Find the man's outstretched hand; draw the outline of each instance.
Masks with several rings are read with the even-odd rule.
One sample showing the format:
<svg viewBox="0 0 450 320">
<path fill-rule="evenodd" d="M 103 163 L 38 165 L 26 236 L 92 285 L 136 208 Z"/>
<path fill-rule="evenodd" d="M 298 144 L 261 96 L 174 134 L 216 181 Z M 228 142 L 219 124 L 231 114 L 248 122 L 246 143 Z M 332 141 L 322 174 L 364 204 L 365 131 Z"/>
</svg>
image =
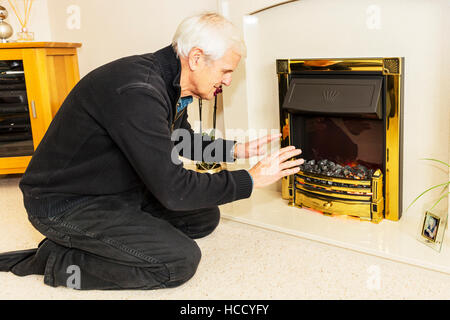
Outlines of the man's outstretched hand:
<svg viewBox="0 0 450 320">
<path fill-rule="evenodd" d="M 248 171 L 252 178 L 254 188 L 265 187 L 277 181 L 283 177 L 299 172 L 299 165 L 304 164 L 304 159 L 288 160 L 301 154 L 301 150 L 297 149 L 293 146 L 288 146 L 267 157 L 260 161 Z"/>
<path fill-rule="evenodd" d="M 268 135 L 264 137 L 260 138 L 244 143 L 237 143 L 235 149 L 235 158 L 240 159 L 246 159 L 251 157 L 265 155 L 267 151 L 267 144 L 281 137 L 281 133 L 278 134 Z"/>
<path fill-rule="evenodd" d="M 268 156 L 260 161 L 248 171 L 253 180 L 253 185 L 255 188 L 267 186 L 277 181 L 283 177 L 296 173 L 300 170 L 298 166 L 304 163 L 304 159 L 288 160 L 301 154 L 301 150 L 291 146 L 281 149 L 273 154 Z M 281 137 L 281 133 L 279 134 L 267 135 L 267 136 L 244 143 L 237 143 L 235 149 L 235 158 L 247 158 L 265 155 L 267 151 L 267 144 Z"/>
</svg>

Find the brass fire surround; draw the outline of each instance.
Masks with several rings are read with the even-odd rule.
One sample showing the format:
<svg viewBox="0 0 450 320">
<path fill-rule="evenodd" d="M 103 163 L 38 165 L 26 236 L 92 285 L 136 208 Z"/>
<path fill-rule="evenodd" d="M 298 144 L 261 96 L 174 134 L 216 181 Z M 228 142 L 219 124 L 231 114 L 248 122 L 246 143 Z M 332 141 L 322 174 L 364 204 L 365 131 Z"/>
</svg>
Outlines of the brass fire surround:
<svg viewBox="0 0 450 320">
<path fill-rule="evenodd" d="M 290 75 L 301 74 L 306 74 L 310 72 L 329 74 L 351 74 L 352 72 L 383 75 L 385 79 L 386 108 L 389 112 L 386 117 L 386 150 L 385 155 L 386 171 L 383 178 L 383 173 L 378 169 L 371 180 L 359 180 L 336 178 L 313 175 L 301 171 L 293 176 L 282 178 L 282 198 L 288 200 L 290 204 L 299 207 L 308 207 L 329 214 L 342 214 L 354 216 L 377 223 L 384 218 L 390 220 L 396 221 L 400 219 L 402 210 L 402 203 L 400 190 L 402 178 L 402 152 L 401 148 L 403 111 L 402 102 L 403 79 L 402 74 L 404 58 L 362 58 L 328 59 L 280 59 L 276 61 L 279 87 L 280 119 L 280 128 L 282 135 L 282 146 L 291 145 L 292 130 L 290 113 L 281 108 L 286 93 L 289 86 Z M 331 182 L 331 187 L 326 186 L 326 182 Z M 342 188 L 335 185 L 344 184 L 346 185 Z"/>
</svg>

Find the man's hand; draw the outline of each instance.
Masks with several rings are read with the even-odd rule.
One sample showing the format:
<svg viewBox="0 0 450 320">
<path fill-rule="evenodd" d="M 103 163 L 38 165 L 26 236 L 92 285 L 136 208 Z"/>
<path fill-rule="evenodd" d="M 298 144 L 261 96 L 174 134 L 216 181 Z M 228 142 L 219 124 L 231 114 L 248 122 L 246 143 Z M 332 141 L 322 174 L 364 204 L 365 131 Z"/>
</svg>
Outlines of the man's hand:
<svg viewBox="0 0 450 320">
<path fill-rule="evenodd" d="M 268 135 L 264 137 L 250 141 L 246 143 L 236 143 L 234 155 L 236 159 L 244 158 L 244 159 L 252 157 L 257 156 L 265 155 L 267 151 L 267 144 L 275 140 L 280 138 L 281 133 L 278 134 Z"/>
<path fill-rule="evenodd" d="M 253 185 L 255 188 L 267 186 L 277 181 L 283 177 L 297 173 L 299 170 L 298 166 L 304 163 L 304 159 L 287 160 L 300 154 L 301 154 L 301 150 L 297 149 L 293 146 L 289 146 L 281 149 L 277 152 L 263 159 L 248 171 L 253 179 Z"/>
</svg>

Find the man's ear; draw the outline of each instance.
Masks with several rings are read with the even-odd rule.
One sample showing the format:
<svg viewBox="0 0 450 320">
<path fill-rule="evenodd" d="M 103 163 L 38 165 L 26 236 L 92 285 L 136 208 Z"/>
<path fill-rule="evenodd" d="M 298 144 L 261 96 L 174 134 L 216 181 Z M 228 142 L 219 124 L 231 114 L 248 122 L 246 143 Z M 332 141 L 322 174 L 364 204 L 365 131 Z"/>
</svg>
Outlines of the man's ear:
<svg viewBox="0 0 450 320">
<path fill-rule="evenodd" d="M 198 69 L 203 59 L 204 54 L 202 49 L 195 47 L 190 50 L 188 57 L 189 66 L 192 71 L 194 71 Z"/>
</svg>

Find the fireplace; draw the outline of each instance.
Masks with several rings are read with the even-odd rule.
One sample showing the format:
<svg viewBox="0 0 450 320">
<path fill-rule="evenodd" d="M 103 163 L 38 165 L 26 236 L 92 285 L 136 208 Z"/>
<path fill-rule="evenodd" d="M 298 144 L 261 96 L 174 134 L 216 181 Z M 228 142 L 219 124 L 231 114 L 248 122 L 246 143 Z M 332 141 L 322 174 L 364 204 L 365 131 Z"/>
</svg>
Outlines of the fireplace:
<svg viewBox="0 0 450 320">
<path fill-rule="evenodd" d="M 301 157 L 306 160 L 299 173 L 282 179 L 282 198 L 289 200 L 290 205 L 308 208 L 330 215 L 348 215 L 378 223 L 384 218 L 395 221 L 400 220 L 402 209 L 402 104 L 403 58 L 362 58 L 359 59 L 277 59 L 277 71 L 279 84 L 280 126 L 282 133 L 282 146 L 293 145 L 303 150 Z"/>
</svg>

